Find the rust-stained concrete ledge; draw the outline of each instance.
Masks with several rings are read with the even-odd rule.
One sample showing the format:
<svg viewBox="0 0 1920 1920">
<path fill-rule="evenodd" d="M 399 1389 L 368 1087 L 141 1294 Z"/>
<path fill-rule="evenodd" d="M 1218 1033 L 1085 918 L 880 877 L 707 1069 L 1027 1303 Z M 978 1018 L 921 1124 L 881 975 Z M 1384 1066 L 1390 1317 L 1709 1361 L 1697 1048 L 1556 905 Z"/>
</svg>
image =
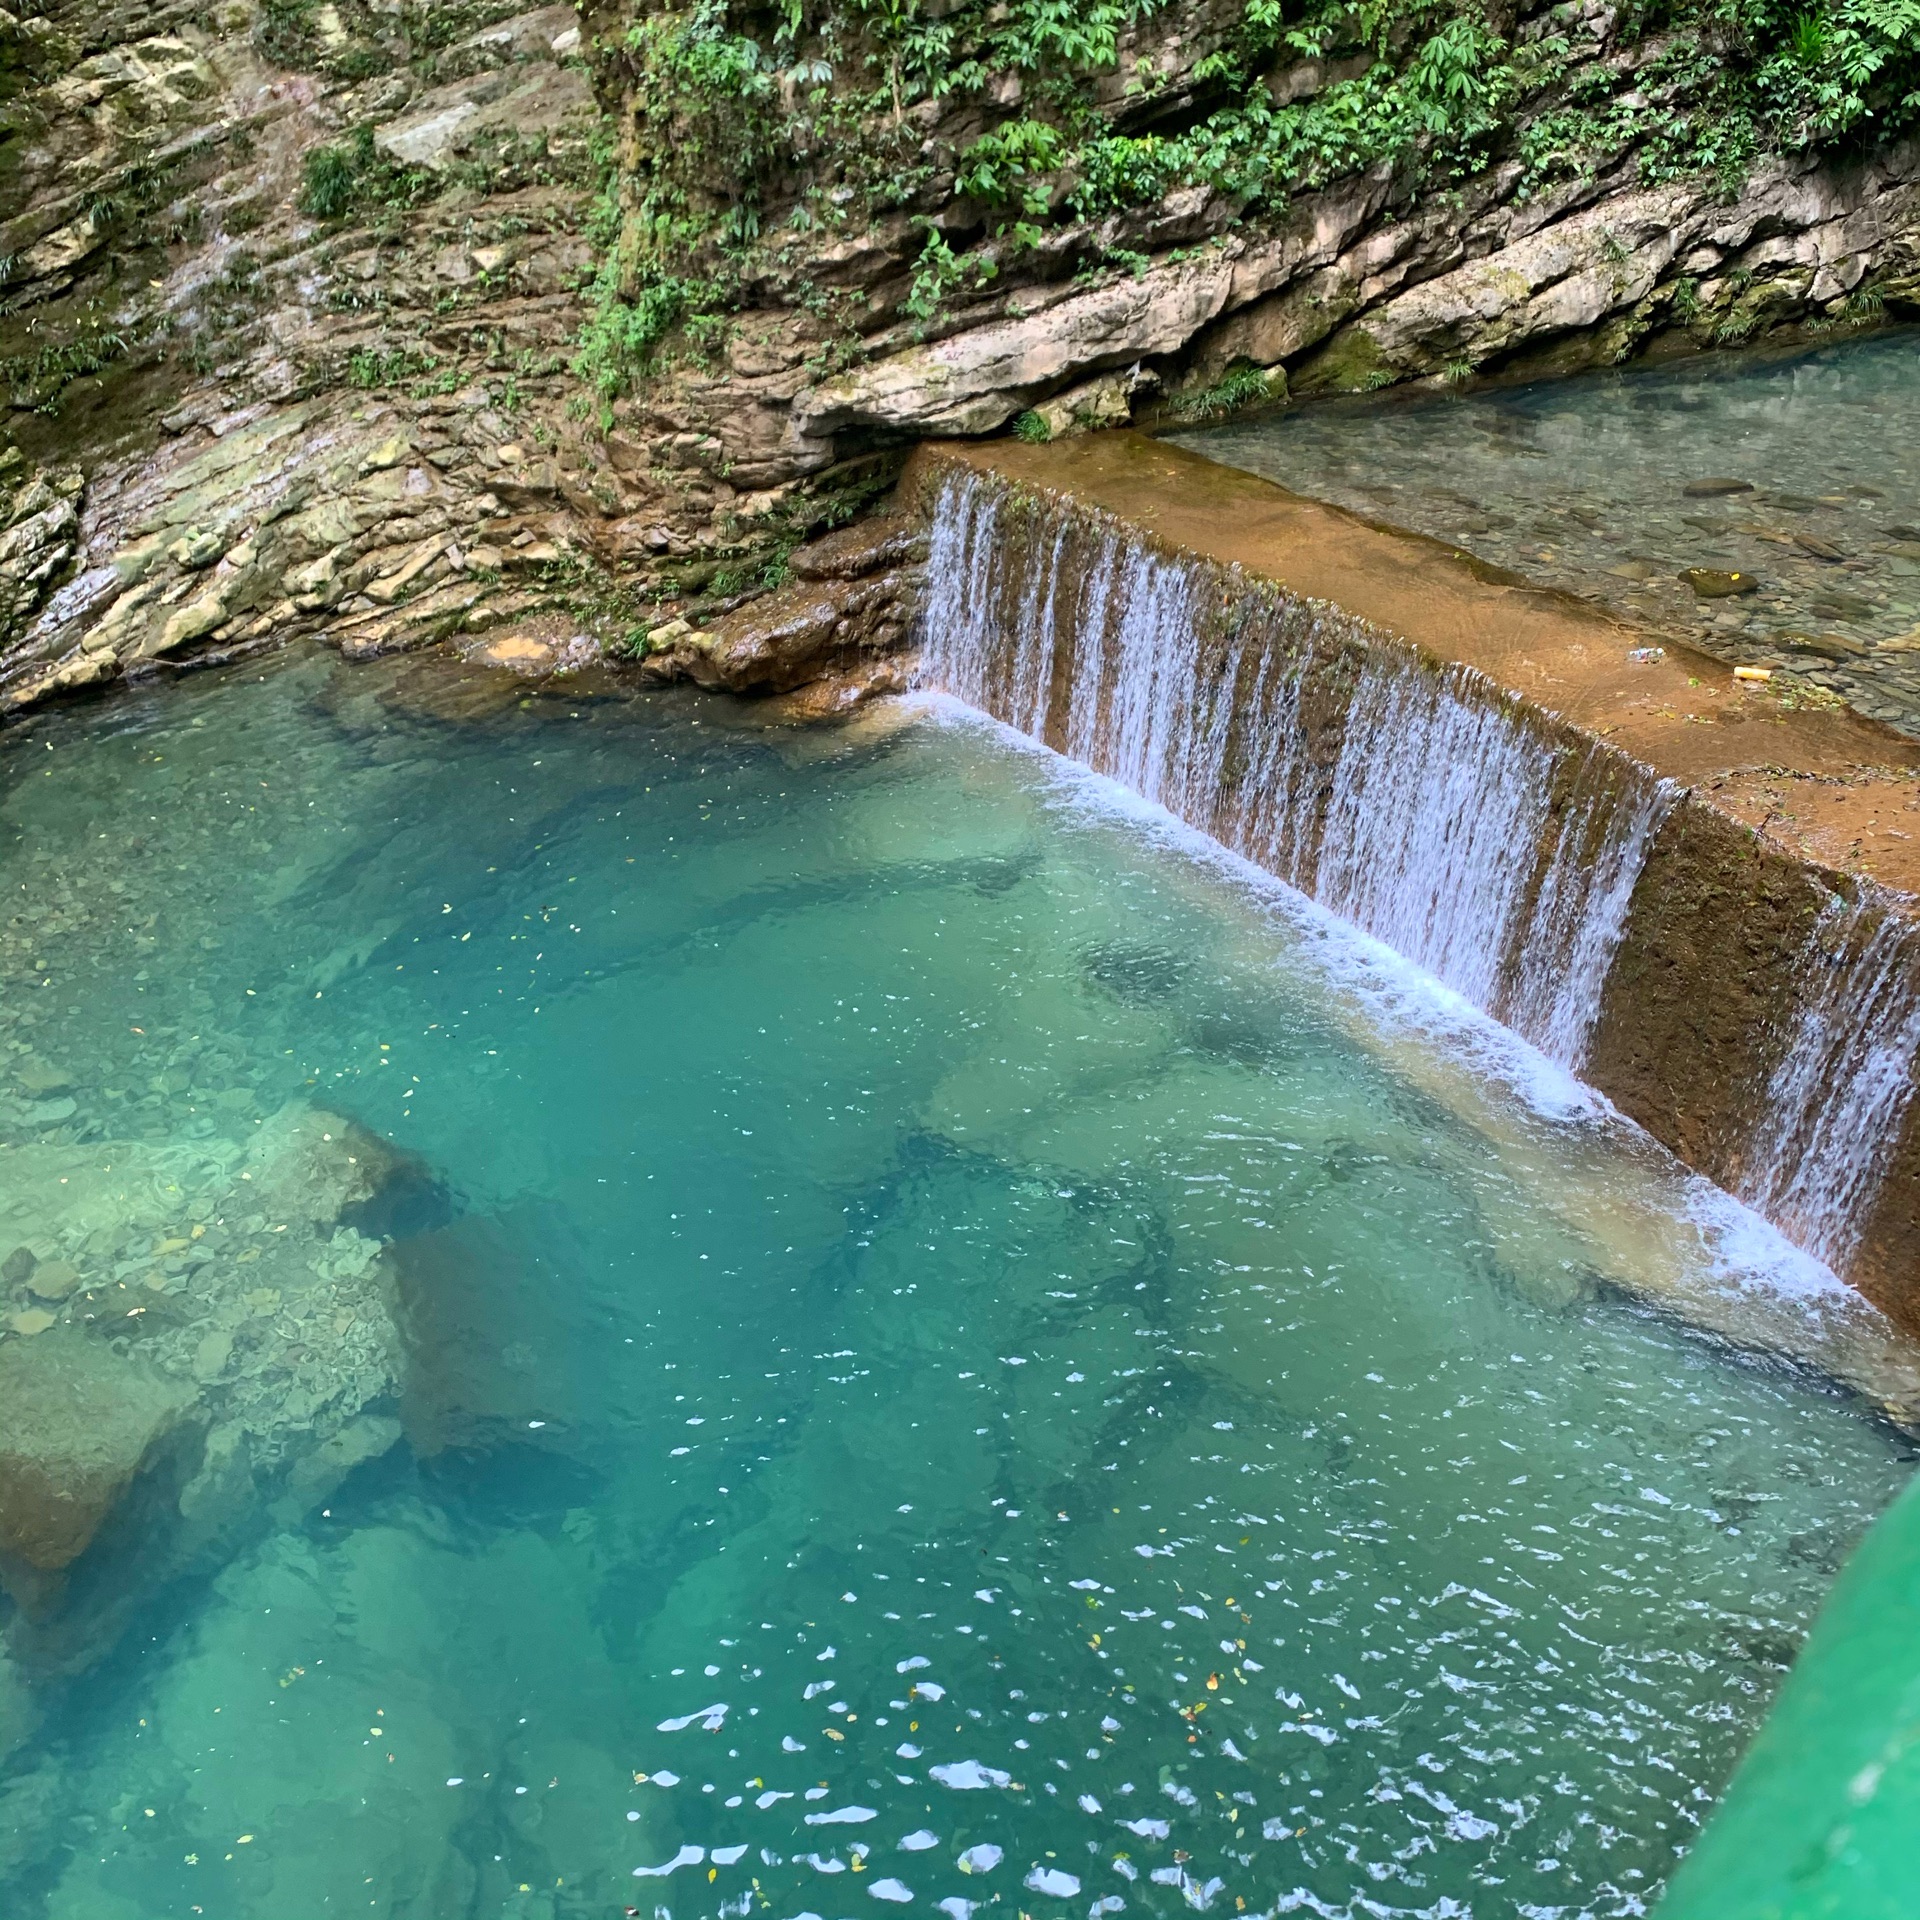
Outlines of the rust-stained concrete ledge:
<svg viewBox="0 0 1920 1920">
<path fill-rule="evenodd" d="M 1444 659 L 1470 663 L 1505 688 L 1609 742 L 1656 773 L 1683 782 L 1794 856 L 1920 895 L 1920 744 L 1851 710 L 1808 707 L 1809 690 L 1785 675 L 1763 684 L 1736 681 L 1729 666 L 1685 645 L 1625 627 L 1599 608 L 1480 562 L 1455 547 L 1362 518 L 1169 444 L 1121 431 L 1045 443 L 944 444 L 937 456 L 1081 499 L 1151 531 L 1157 541 L 1279 581 L 1299 594 L 1332 602 Z M 1630 647 L 1664 645 L 1664 661 L 1628 662 Z"/>
</svg>

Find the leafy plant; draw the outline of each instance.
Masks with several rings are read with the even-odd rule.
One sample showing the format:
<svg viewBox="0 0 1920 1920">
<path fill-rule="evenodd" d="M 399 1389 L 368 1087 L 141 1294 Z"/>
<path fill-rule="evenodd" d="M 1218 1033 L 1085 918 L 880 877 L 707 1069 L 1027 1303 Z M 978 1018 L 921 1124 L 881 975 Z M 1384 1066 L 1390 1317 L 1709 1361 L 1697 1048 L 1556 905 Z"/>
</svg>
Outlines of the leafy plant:
<svg viewBox="0 0 1920 1920">
<path fill-rule="evenodd" d="M 436 191 L 439 184 L 430 170 L 397 165 L 378 150 L 371 125 L 360 125 L 343 144 L 318 146 L 305 155 L 296 203 L 300 210 L 322 220 L 341 220 L 354 212 L 378 207 L 401 208 L 417 205 Z"/>
<path fill-rule="evenodd" d="M 935 317 L 946 298 L 970 279 L 978 284 L 995 276 L 997 264 L 956 254 L 942 234 L 929 226 L 904 308 L 909 316 L 924 325 Z"/>
<path fill-rule="evenodd" d="M 350 150 L 341 147 L 323 145 L 310 151 L 304 161 L 301 191 L 297 203 L 301 210 L 317 218 L 331 220 L 343 217 L 352 205 L 358 174 Z"/>
<path fill-rule="evenodd" d="M 1195 422 L 1215 419 L 1276 398 L 1274 377 L 1265 370 L 1246 362 L 1227 369 L 1220 379 L 1208 387 L 1178 395 L 1172 400 L 1172 411 L 1181 419 Z M 1282 380 L 1279 391 L 1283 396 L 1285 388 Z"/>
</svg>

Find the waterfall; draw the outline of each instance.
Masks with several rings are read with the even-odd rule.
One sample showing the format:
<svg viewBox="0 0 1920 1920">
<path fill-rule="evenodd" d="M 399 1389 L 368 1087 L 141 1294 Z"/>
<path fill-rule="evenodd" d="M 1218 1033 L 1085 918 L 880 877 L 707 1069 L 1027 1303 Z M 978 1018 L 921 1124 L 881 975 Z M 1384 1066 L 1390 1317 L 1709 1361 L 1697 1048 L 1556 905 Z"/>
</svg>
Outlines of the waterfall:
<svg viewBox="0 0 1920 1920">
<path fill-rule="evenodd" d="M 1754 1140 L 1742 1196 L 1830 1266 L 1843 1271 L 1858 1243 L 1871 1205 L 1898 1143 L 1901 1124 L 1913 1095 L 1916 1057 L 1920 1055 L 1920 960 L 1911 928 L 1869 889 L 1858 901 L 1835 897 L 1823 910 L 1802 955 L 1799 976 L 1810 984 L 1768 1088 L 1764 1120 Z"/>
<path fill-rule="evenodd" d="M 1324 903 L 1490 1011 L 1494 1009 L 1549 803 L 1556 750 L 1518 730 L 1498 708 L 1463 701 L 1456 690 L 1465 670 L 1434 675 L 1393 663 L 1363 671 L 1350 707 L 1321 845 L 1317 893 Z"/>
<path fill-rule="evenodd" d="M 1618 757 L 1595 744 L 1583 753 L 1552 857 L 1533 906 L 1529 936 L 1519 958 L 1518 972 L 1504 1016 L 1555 1060 L 1577 1071 L 1585 1062 L 1587 1040 L 1597 1022 L 1605 980 L 1624 935 L 1630 903 L 1654 836 L 1680 797 L 1682 788 L 1669 779 L 1622 778 Z"/>
<path fill-rule="evenodd" d="M 1442 666 L 1342 611 L 1201 558 L 1161 552 L 1111 515 L 964 472 L 944 480 L 935 505 L 923 626 L 923 678 L 1141 794 L 1312 896 L 1429 971 L 1573 1071 L 1582 1071 L 1649 854 L 1684 794 L 1611 748 L 1528 708 L 1468 666 Z M 1821 917 L 1797 974 L 1810 982 L 1747 1139 L 1740 1195 L 1836 1270 L 1851 1261 L 1898 1143 L 1920 1054 L 1920 935 L 1881 898 L 1836 901 Z"/>
<path fill-rule="evenodd" d="M 1158 553 L 1105 515 L 1023 495 L 983 475 L 946 479 L 934 507 L 923 631 L 923 678 L 1136 791 L 1305 891 L 1516 1028 L 1570 1070 L 1581 1067 L 1647 848 L 1678 792 L 1616 756 L 1527 720 L 1481 675 L 1459 666 L 1438 670 L 1353 618 L 1197 560 Z"/>
</svg>

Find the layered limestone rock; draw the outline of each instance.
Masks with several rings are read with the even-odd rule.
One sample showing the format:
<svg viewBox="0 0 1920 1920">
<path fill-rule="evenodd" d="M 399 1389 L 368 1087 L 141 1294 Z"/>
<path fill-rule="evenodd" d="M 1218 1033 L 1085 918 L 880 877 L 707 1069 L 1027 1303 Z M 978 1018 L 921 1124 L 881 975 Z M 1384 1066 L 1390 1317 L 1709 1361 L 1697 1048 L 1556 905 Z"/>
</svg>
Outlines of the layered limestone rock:
<svg viewBox="0 0 1920 1920">
<path fill-rule="evenodd" d="M 894 658 L 908 638 L 924 576 L 925 532 L 903 517 L 881 515 L 797 550 L 788 559 L 793 582 L 698 630 L 682 619 L 651 631 L 642 670 L 649 678 L 689 680 L 708 689 L 750 694 L 783 693 L 831 679 L 856 698 L 905 687 L 905 665 Z"/>
<path fill-rule="evenodd" d="M 699 153 L 698 102 L 632 54 L 654 12 L 620 3 L 516 10 L 504 0 L 290 8 L 244 0 L 164 18 L 58 0 L 1 26 L 0 370 L 13 443 L 0 470 L 0 708 L 320 633 L 357 655 L 450 640 L 524 673 L 566 669 L 576 633 L 622 652 L 667 627 L 662 672 L 756 691 L 869 672 L 875 639 L 899 614 L 885 595 L 806 582 L 751 620 L 733 611 L 805 537 L 874 503 L 919 435 L 1066 432 L 1211 414 L 1284 395 L 1610 362 L 1651 345 L 1703 346 L 1912 310 L 1920 291 L 1920 149 L 1894 141 L 1852 157 L 1761 158 L 1732 192 L 1717 174 L 1645 184 L 1631 147 L 1582 176 L 1546 184 L 1497 141 L 1441 193 L 1413 161 L 1351 175 L 1254 214 L 1227 192 L 1179 185 L 1125 211 L 1015 230 L 963 181 L 962 156 L 1029 110 L 1018 74 L 994 74 L 874 121 L 871 179 L 814 178 L 806 152 L 757 187 L 759 238 L 735 247 L 721 306 L 701 308 L 705 256 L 680 261 L 644 323 L 660 350 L 600 388 L 574 362 L 618 213 L 638 222 L 660 153 Z M 1203 1 L 1131 20 L 1112 66 L 1084 75 L 1089 100 L 1142 140 L 1208 111 L 1239 9 Z M 1520 11 L 1500 28 L 1514 48 L 1550 46 L 1556 80 L 1505 110 L 1516 132 L 1594 83 L 1616 91 L 1670 52 L 1605 9 Z M 1355 81 L 1369 55 L 1288 56 L 1265 79 L 1281 108 Z M 738 201 L 741 183 L 720 173 L 693 182 L 716 210 Z M 936 242 L 957 266 L 932 294 L 925 263 Z"/>
</svg>

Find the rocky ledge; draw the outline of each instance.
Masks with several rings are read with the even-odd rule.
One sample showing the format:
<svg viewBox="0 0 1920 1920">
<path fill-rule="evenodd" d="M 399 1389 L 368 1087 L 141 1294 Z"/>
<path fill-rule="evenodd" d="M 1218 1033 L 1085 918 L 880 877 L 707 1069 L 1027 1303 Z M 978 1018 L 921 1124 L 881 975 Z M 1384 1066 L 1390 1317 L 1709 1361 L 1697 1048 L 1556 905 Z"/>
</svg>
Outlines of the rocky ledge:
<svg viewBox="0 0 1920 1920">
<path fill-rule="evenodd" d="M 902 515 L 880 515 L 793 552 L 787 565 L 793 582 L 699 628 L 679 617 L 649 631 L 641 671 L 649 680 L 688 680 L 704 688 L 744 694 L 791 694 L 802 688 L 815 689 L 807 709 L 821 713 L 841 710 L 877 693 L 904 691 L 908 674 L 902 651 L 910 635 L 924 582 L 926 543 L 924 530 Z"/>
</svg>

